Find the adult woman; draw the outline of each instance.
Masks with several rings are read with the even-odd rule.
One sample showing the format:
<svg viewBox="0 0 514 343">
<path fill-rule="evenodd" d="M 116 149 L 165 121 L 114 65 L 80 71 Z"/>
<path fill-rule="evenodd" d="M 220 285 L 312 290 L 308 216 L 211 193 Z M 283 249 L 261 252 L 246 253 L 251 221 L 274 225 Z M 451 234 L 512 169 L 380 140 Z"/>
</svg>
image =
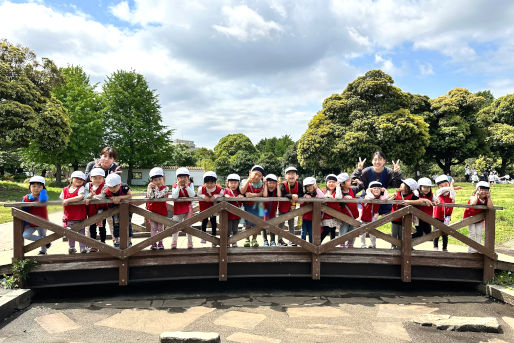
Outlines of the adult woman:
<svg viewBox="0 0 514 343">
<path fill-rule="evenodd" d="M 111 147 L 104 147 L 100 154 L 100 159 L 94 159 L 94 161 L 89 162 L 86 168 L 85 175 L 86 173 L 87 182 L 91 181 L 89 177 L 92 169 L 96 167 L 102 168 L 105 172 L 105 177 L 112 173 L 121 173 L 120 167 L 114 162 L 117 157 L 117 153 L 115 149 Z"/>
<path fill-rule="evenodd" d="M 387 161 L 385 156 L 382 152 L 378 151 L 372 155 L 372 166 L 364 168 L 365 158 L 363 161 L 359 156 L 359 160 L 357 168 L 352 174 L 351 179 L 359 179 L 363 184 L 364 189 L 368 188 L 370 182 L 375 181 L 379 181 L 385 188 L 392 187 L 398 187 L 401 185 L 403 177 L 400 171 L 400 167 L 399 160 L 395 162 L 393 160 L 393 169 L 384 166 Z M 380 206 L 379 214 L 389 213 L 393 206 L 389 204 L 384 204 Z"/>
</svg>

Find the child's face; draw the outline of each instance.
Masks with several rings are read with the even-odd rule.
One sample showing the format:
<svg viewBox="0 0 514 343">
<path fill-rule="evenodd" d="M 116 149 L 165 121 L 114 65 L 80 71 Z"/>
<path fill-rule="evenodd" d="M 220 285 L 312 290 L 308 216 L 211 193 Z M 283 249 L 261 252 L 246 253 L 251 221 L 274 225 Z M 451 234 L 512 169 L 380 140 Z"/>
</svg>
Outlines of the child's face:
<svg viewBox="0 0 514 343">
<path fill-rule="evenodd" d="M 91 181 L 93 185 L 97 186 L 101 185 L 104 181 L 104 176 L 96 175 L 98 176 L 93 176 L 91 177 Z"/>
<path fill-rule="evenodd" d="M 108 187 L 111 193 L 116 193 L 120 190 L 121 184 L 119 184 L 117 185 L 112 187 Z"/>
<path fill-rule="evenodd" d="M 351 186 L 351 179 L 348 179 L 341 184 L 344 187 L 342 188 L 349 189 Z"/>
<path fill-rule="evenodd" d="M 381 188 L 379 187 L 372 187 L 371 189 L 371 193 L 376 197 L 380 196 L 381 192 Z"/>
<path fill-rule="evenodd" d="M 332 180 L 328 180 L 327 183 L 327 189 L 331 190 L 335 189 L 336 185 L 337 185 L 337 181 Z"/>
<path fill-rule="evenodd" d="M 481 199 L 483 199 L 487 198 L 488 195 L 489 197 L 490 191 L 490 190 L 486 188 L 480 187 L 479 188 L 477 192 L 477 196 Z"/>
<path fill-rule="evenodd" d="M 155 185 L 156 186 L 160 187 L 160 186 L 164 185 L 164 177 L 160 176 L 161 177 L 154 177 L 151 179 L 151 183 Z"/>
<path fill-rule="evenodd" d="M 250 175 L 250 179 L 254 181 L 252 182 L 257 182 L 261 180 L 263 176 L 261 172 L 256 170 L 255 171 L 251 171 L 249 175 Z"/>
<path fill-rule="evenodd" d="M 402 194 L 406 194 L 409 193 L 410 189 L 405 183 L 402 183 L 400 186 L 400 190 Z"/>
<path fill-rule="evenodd" d="M 228 187 L 232 190 L 236 190 L 239 186 L 239 181 L 233 180 L 229 180 L 228 183 Z"/>
<path fill-rule="evenodd" d="M 316 186 L 315 184 L 313 185 L 308 185 L 305 187 L 307 192 L 310 193 L 314 192 Z"/>
<path fill-rule="evenodd" d="M 177 182 L 180 183 L 187 183 L 189 180 L 189 176 L 185 175 L 181 175 L 177 177 Z"/>
<path fill-rule="evenodd" d="M 294 171 L 290 171 L 286 173 L 286 177 L 287 181 L 291 184 L 295 183 L 298 178 L 298 176 L 296 172 Z"/>
<path fill-rule="evenodd" d="M 266 181 L 267 183 L 267 187 L 269 191 L 272 191 L 276 189 L 277 185 L 277 181 L 272 180 L 268 180 Z"/>
<path fill-rule="evenodd" d="M 84 180 L 79 178 L 74 178 L 76 177 L 72 178 L 72 186 L 76 187 L 80 187 L 84 184 Z"/>
<path fill-rule="evenodd" d="M 439 185 L 438 183 L 438 188 L 447 187 L 451 186 L 450 185 L 449 182 L 446 181 L 441 183 Z"/>
<path fill-rule="evenodd" d="M 208 188 L 212 188 L 215 187 L 216 183 L 215 181 L 207 181 L 209 182 L 205 182 L 205 186 Z"/>
<path fill-rule="evenodd" d="M 37 195 L 38 197 L 43 188 L 44 187 L 43 184 L 38 182 L 35 182 L 30 184 L 30 191 L 32 195 L 37 197 Z"/>
<path fill-rule="evenodd" d="M 430 193 L 431 189 L 431 187 L 429 186 L 421 186 L 420 188 L 422 193 L 425 194 L 426 194 Z"/>
</svg>

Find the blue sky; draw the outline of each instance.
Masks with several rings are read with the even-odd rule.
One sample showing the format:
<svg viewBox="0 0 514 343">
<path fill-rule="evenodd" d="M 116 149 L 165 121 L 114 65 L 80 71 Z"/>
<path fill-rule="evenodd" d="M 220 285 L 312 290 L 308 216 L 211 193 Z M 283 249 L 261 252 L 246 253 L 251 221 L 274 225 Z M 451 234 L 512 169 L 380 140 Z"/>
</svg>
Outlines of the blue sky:
<svg viewBox="0 0 514 343">
<path fill-rule="evenodd" d="M 174 0 L 8 1 L 0 0 L 0 37 L 31 48 L 40 57 L 50 57 L 60 66 L 81 65 L 90 76 L 92 81 L 101 85 L 106 76 L 117 70 L 135 70 L 144 75 L 159 96 L 164 124 L 175 130 L 175 138 L 194 140 L 198 145 L 212 148 L 221 137 L 229 133 L 243 132 L 256 143 L 262 138 L 289 134 L 295 141 L 305 132 L 308 122 L 320 108 L 323 100 L 332 94 L 342 92 L 348 83 L 369 70 L 379 68 L 391 75 L 402 90 L 435 98 L 456 87 L 466 88 L 473 92 L 488 89 L 497 97 L 514 92 L 514 1 L 478 1 L 320 0 L 220 1 Z"/>
</svg>

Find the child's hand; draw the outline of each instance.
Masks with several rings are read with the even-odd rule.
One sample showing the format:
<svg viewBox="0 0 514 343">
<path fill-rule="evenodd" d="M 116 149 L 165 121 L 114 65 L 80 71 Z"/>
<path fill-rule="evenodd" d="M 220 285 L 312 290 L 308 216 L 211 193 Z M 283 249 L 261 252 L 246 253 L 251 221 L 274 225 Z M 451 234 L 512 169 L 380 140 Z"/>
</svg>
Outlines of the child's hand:
<svg viewBox="0 0 514 343">
<path fill-rule="evenodd" d="M 86 205 L 90 205 L 89 204 L 91 200 L 92 199 L 88 198 L 85 200 Z"/>
<path fill-rule="evenodd" d="M 298 201 L 298 195 L 296 194 L 292 194 L 292 201 L 294 202 Z"/>
<path fill-rule="evenodd" d="M 120 202 L 120 198 L 116 196 L 111 198 L 113 199 L 112 200 L 114 204 L 119 204 Z"/>
<path fill-rule="evenodd" d="M 62 203 L 63 206 L 65 206 L 69 204 L 69 200 L 68 202 L 69 199 L 64 199 Z"/>
<path fill-rule="evenodd" d="M 281 184 L 282 183 L 282 179 L 280 175 L 278 178 L 278 184 Z"/>
<path fill-rule="evenodd" d="M 349 195 L 347 195 L 342 198 L 346 199 L 354 199 Z"/>
<path fill-rule="evenodd" d="M 244 198 L 245 197 L 241 194 L 240 194 L 236 197 L 240 198 Z"/>
<path fill-rule="evenodd" d="M 431 206 L 432 204 L 432 203 L 429 199 L 423 198 L 422 200 L 425 206 Z"/>
<path fill-rule="evenodd" d="M 353 184 L 360 185 L 362 184 L 362 181 L 360 179 L 356 178 L 357 179 L 353 179 L 352 182 Z"/>
<path fill-rule="evenodd" d="M 308 198 L 313 198 L 308 194 L 307 194 L 303 197 Z"/>
</svg>

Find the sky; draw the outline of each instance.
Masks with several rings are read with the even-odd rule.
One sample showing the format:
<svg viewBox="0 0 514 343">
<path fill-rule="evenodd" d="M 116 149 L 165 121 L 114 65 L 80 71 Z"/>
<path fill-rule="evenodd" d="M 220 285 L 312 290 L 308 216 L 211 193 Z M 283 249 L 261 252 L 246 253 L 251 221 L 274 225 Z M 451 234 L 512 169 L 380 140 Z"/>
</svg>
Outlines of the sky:
<svg viewBox="0 0 514 343">
<path fill-rule="evenodd" d="M 59 66 L 80 65 L 100 89 L 107 76 L 118 70 L 134 70 L 143 75 L 159 97 L 163 124 L 175 130 L 173 138 L 193 140 L 197 146 L 213 148 L 221 137 L 231 133 L 245 133 L 255 145 L 260 139 L 288 135 L 296 141 L 304 133 L 310 120 L 321 109 L 323 100 L 334 93 L 341 93 L 349 82 L 371 69 L 381 69 L 393 77 L 396 86 L 407 92 L 438 97 L 457 87 L 466 88 L 472 92 L 489 89 L 496 98 L 514 92 L 514 1 L 482 0 L 423 1 L 367 0 L 270 0 L 266 1 L 194 0 L 158 0 L 8 1 L 0 0 L 0 39 L 31 48 L 39 58 L 48 57 Z"/>
</svg>

